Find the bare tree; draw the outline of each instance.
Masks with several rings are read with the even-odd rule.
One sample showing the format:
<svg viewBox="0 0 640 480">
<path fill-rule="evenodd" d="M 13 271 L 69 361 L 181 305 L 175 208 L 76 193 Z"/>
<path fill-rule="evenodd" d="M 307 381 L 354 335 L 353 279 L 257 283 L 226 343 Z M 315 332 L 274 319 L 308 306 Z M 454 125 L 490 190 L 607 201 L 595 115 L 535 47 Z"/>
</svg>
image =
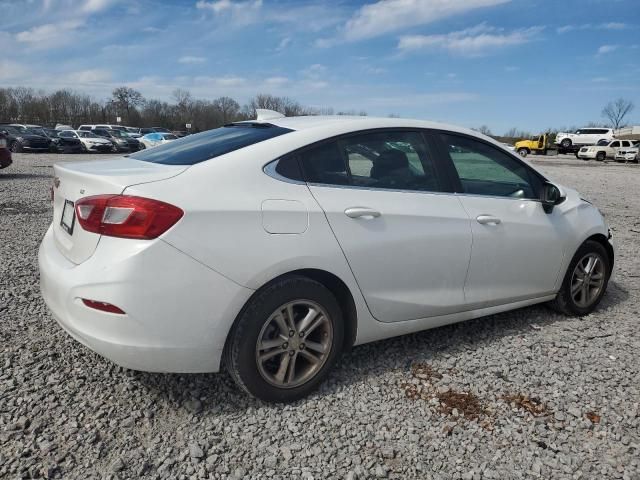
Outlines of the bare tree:
<svg viewBox="0 0 640 480">
<path fill-rule="evenodd" d="M 473 129 L 485 135 L 490 136 L 492 135 L 492 133 L 490 129 L 487 125 L 482 125 L 479 127 Z"/>
<path fill-rule="evenodd" d="M 213 102 L 213 106 L 220 112 L 222 119 L 222 124 L 226 124 L 236 119 L 240 110 L 240 105 L 233 99 L 229 97 L 224 96 L 217 99 Z"/>
<path fill-rule="evenodd" d="M 131 109 L 143 104 L 144 102 L 144 98 L 141 93 L 129 87 L 124 86 L 116 88 L 112 92 L 112 98 L 111 103 L 117 111 L 116 113 L 122 113 L 122 111 L 126 111 L 127 122 L 129 122 L 131 115 Z"/>
<path fill-rule="evenodd" d="M 608 119 L 612 128 L 617 129 L 625 125 L 624 122 L 625 117 L 634 109 L 634 105 L 632 101 L 622 98 L 618 98 L 617 100 L 608 103 L 602 110 L 602 116 Z"/>
</svg>

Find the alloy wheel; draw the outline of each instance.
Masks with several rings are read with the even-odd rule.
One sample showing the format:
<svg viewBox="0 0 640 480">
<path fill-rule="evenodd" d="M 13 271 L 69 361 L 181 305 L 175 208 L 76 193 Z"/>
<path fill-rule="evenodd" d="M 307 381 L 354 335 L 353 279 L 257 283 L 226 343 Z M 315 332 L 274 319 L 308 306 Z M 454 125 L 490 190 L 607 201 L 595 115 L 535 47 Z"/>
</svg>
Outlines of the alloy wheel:
<svg viewBox="0 0 640 480">
<path fill-rule="evenodd" d="M 571 295 L 576 305 L 582 308 L 587 308 L 593 304 L 598 298 L 604 285 L 606 276 L 604 260 L 596 253 L 589 253 L 583 257 L 576 265 L 571 280 Z"/>
<path fill-rule="evenodd" d="M 263 379 L 270 384 L 279 388 L 294 388 L 311 380 L 322 368 L 329 356 L 333 340 L 333 325 L 326 310 L 314 301 L 300 299 L 286 303 L 274 311 L 263 325 L 256 343 L 255 353 L 258 370 Z"/>
</svg>

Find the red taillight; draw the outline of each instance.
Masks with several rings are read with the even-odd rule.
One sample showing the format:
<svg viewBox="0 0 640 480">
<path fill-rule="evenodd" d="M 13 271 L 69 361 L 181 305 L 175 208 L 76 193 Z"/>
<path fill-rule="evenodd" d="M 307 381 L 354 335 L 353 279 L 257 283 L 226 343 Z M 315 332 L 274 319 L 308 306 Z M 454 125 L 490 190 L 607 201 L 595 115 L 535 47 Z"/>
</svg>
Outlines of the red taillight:
<svg viewBox="0 0 640 480">
<path fill-rule="evenodd" d="M 87 231 L 104 235 L 124 238 L 141 239 L 152 239 L 158 237 L 170 228 L 183 216 L 184 212 L 178 207 L 156 200 L 134 196 L 118 195 L 97 195 L 83 198 L 77 201 L 75 207 L 77 220 L 83 229 Z"/>
<path fill-rule="evenodd" d="M 85 306 L 98 310 L 110 313 L 119 314 L 126 314 L 123 310 L 116 306 L 109 303 L 92 300 L 86 299 L 81 299 Z"/>
</svg>

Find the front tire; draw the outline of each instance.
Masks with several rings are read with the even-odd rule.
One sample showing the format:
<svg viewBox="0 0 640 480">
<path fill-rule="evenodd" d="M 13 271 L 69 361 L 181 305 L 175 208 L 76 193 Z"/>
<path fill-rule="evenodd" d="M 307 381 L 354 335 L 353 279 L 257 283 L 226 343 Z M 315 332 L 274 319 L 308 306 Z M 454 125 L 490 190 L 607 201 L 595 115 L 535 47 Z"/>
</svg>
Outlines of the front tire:
<svg viewBox="0 0 640 480">
<path fill-rule="evenodd" d="M 267 402 L 290 402 L 304 397 L 316 389 L 334 365 L 342 349 L 344 334 L 342 311 L 334 295 L 323 285 L 313 280 L 299 276 L 287 276 L 270 284 L 254 294 L 239 316 L 229 335 L 225 351 L 225 366 L 238 386 L 253 396 Z"/>
<path fill-rule="evenodd" d="M 572 143 L 572 142 L 570 139 L 566 138 L 562 140 L 560 145 L 564 148 L 567 149 L 571 147 Z"/>
<path fill-rule="evenodd" d="M 605 161 L 606 157 L 606 153 L 604 152 L 598 152 L 596 155 L 595 159 L 600 162 L 601 162 Z"/>
<path fill-rule="evenodd" d="M 528 151 L 526 148 L 521 148 L 516 152 L 523 158 L 527 156 L 529 152 Z"/>
<path fill-rule="evenodd" d="M 610 259 L 606 250 L 601 244 L 595 241 L 589 240 L 584 243 L 575 254 L 568 268 L 560 290 L 555 299 L 549 304 L 554 310 L 569 316 L 583 316 L 593 312 L 601 300 L 606 290 L 611 271 Z"/>
<path fill-rule="evenodd" d="M 11 146 L 10 148 L 11 152 L 15 153 L 19 153 L 23 151 L 22 145 L 19 141 L 15 141 Z"/>
</svg>

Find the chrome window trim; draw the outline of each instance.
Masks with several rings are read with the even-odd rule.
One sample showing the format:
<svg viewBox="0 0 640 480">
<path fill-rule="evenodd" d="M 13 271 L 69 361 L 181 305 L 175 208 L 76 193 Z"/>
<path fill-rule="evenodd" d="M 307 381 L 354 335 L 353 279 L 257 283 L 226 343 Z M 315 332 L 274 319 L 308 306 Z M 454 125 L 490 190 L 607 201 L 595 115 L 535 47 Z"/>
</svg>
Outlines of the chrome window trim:
<svg viewBox="0 0 640 480">
<path fill-rule="evenodd" d="M 510 200 L 527 201 L 538 203 L 542 203 L 541 199 L 529 198 L 523 198 L 504 196 L 491 195 L 473 194 L 454 192 L 433 191 L 421 190 L 391 189 L 371 187 L 347 185 L 341 185 L 318 183 L 310 183 L 305 183 L 310 187 L 319 187 L 344 189 L 365 190 L 380 192 L 405 193 L 412 193 L 434 195 L 450 195 L 460 197 L 468 197 L 489 198 Z"/>
</svg>

